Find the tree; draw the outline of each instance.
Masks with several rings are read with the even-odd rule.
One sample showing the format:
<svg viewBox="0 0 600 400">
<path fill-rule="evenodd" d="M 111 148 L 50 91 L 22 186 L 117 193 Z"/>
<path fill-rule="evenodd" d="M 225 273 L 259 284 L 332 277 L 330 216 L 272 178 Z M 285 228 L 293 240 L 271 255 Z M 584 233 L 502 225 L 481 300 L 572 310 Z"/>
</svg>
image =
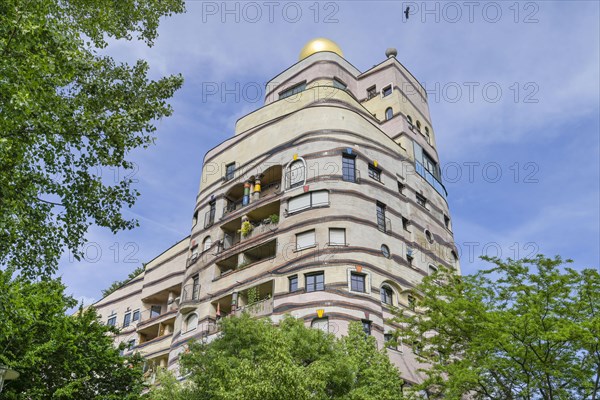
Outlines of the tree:
<svg viewBox="0 0 600 400">
<path fill-rule="evenodd" d="M 19 276 L 14 277 L 11 271 L 0 271 L 0 363 L 8 365 L 20 373 L 19 379 L 6 383 L 1 397 L 8 400 L 45 399 L 77 400 L 84 399 L 99 400 L 138 399 L 143 388 L 142 373 L 142 359 L 138 356 L 125 358 L 120 355 L 122 348 L 115 348 L 110 334 L 116 330 L 101 323 L 93 307 L 82 309 L 70 317 L 66 312 L 78 303 L 72 298 L 64 294 L 64 285 L 58 280 L 47 280 L 32 282 Z"/>
<path fill-rule="evenodd" d="M 187 384 L 180 386 L 168 384 L 168 388 L 160 388 L 152 392 L 150 398 L 157 400 L 170 399 L 253 400 L 308 399 L 389 400 L 401 398 L 401 380 L 398 372 L 389 360 L 384 351 L 378 351 L 374 337 L 364 335 L 360 323 L 351 324 L 348 336 L 340 339 L 316 329 L 307 328 L 302 321 L 288 316 L 276 326 L 268 319 L 254 319 L 245 313 L 238 317 L 228 317 L 221 322 L 221 335 L 209 343 L 191 343 L 187 354 L 182 355 L 181 364 L 187 375 Z"/>
<path fill-rule="evenodd" d="M 106 289 L 102 290 L 102 294 L 104 298 L 105 297 L 109 295 L 145 271 L 145 264 L 141 265 L 143 266 L 140 266 L 130 273 L 126 279 L 122 281 L 115 281 Z"/>
<path fill-rule="evenodd" d="M 418 387 L 427 391 L 431 398 L 458 399 L 598 399 L 600 368 L 599 338 L 600 334 L 600 275 L 597 270 L 588 269 L 581 271 L 562 267 L 564 262 L 560 257 L 550 258 L 539 255 L 531 259 L 501 261 L 497 258 L 483 258 L 495 266 L 471 276 L 458 276 L 451 270 L 440 267 L 437 273 L 424 279 L 415 292 L 419 297 L 417 313 L 406 313 L 396 310 L 394 321 L 402 326 L 395 334 L 408 343 L 420 343 L 419 359 L 430 364 L 431 368 L 423 370 L 428 379 Z"/>
<path fill-rule="evenodd" d="M 173 109 L 166 102 L 182 84 L 182 76 L 170 76 L 153 81 L 148 78 L 149 65 L 141 60 L 132 65 L 117 62 L 101 52 L 110 39 L 130 40 L 135 36 L 151 46 L 156 38 L 159 18 L 184 11 L 184 0 L 122 0 L 109 2 L 40 0 L 29 1 L 1 0 L 0 8 L 0 264 L 18 269 L 28 277 L 55 272 L 59 256 L 67 247 L 79 260 L 87 229 L 94 223 L 114 232 L 135 227 L 137 223 L 122 216 L 122 206 L 131 207 L 139 194 L 132 186 L 131 170 L 135 166 L 126 158 L 132 150 L 147 147 L 153 142 L 154 121 L 170 115 Z"/>
</svg>

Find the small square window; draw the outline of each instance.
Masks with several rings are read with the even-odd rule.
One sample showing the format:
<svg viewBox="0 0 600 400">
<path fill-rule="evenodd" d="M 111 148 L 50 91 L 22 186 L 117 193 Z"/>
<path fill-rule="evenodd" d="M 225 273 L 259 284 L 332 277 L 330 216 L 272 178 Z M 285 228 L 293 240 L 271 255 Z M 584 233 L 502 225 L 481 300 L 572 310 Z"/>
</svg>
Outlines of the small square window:
<svg viewBox="0 0 600 400">
<path fill-rule="evenodd" d="M 369 164 L 368 171 L 369 177 L 375 180 L 380 181 L 381 181 L 381 169 L 378 168 L 371 164 Z"/>
<path fill-rule="evenodd" d="M 318 273 L 314 273 L 305 275 L 305 284 L 306 292 L 320 291 L 324 290 L 324 275 L 323 271 Z"/>
<path fill-rule="evenodd" d="M 377 92 L 375 84 L 367 89 L 367 99 L 370 99 L 377 96 Z"/>
<path fill-rule="evenodd" d="M 161 315 L 161 306 L 159 305 L 152 305 L 150 311 L 150 318 L 153 318 L 158 316 Z"/>
<path fill-rule="evenodd" d="M 383 89 L 382 92 L 382 96 L 385 97 L 386 97 L 392 94 L 392 85 L 389 85 Z"/>
<path fill-rule="evenodd" d="M 329 245 L 332 246 L 345 246 L 346 244 L 346 230 L 343 228 L 330 228 L 329 231 Z"/>
<path fill-rule="evenodd" d="M 427 204 L 427 200 L 425 197 L 418 193 L 416 193 L 416 197 L 417 203 L 418 204 L 421 206 L 426 208 Z"/>
<path fill-rule="evenodd" d="M 289 282 L 289 292 L 293 292 L 297 291 L 298 287 L 298 277 L 299 276 L 295 275 L 288 278 Z"/>
<path fill-rule="evenodd" d="M 118 317 L 114 316 L 111 316 L 113 317 L 109 317 L 107 321 L 107 325 L 110 326 L 116 326 L 116 318 Z"/>
<path fill-rule="evenodd" d="M 132 317 L 132 321 L 134 322 L 139 320 L 140 318 L 140 311 L 138 310 L 134 310 L 136 311 L 133 311 Z"/>
<path fill-rule="evenodd" d="M 315 231 L 316 230 L 312 230 L 304 232 L 297 234 L 296 235 L 296 250 L 300 250 L 314 246 L 316 244 Z"/>
<path fill-rule="evenodd" d="M 363 293 L 367 292 L 366 291 L 366 275 L 352 272 L 354 273 L 351 273 L 351 291 Z"/>
</svg>

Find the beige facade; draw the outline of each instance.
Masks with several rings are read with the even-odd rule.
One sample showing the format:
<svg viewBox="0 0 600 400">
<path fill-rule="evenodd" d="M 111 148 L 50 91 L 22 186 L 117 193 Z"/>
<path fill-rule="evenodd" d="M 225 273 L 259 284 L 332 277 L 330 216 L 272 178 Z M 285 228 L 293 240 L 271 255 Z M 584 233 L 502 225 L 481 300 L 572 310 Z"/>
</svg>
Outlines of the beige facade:
<svg viewBox="0 0 600 400">
<path fill-rule="evenodd" d="M 234 136 L 209 151 L 205 156 L 200 190 L 196 200 L 191 235 L 148 264 L 146 272 L 96 304 L 104 320 L 116 315 L 117 326 L 123 324 L 126 313 L 139 309 L 141 318 L 123 329 L 116 341 L 131 342 L 132 351 L 140 351 L 154 364 L 176 369 L 178 357 L 189 340 L 208 340 L 218 332 L 218 320 L 245 310 L 257 316 L 270 316 L 275 322 L 288 313 L 315 327 L 344 335 L 350 321 L 361 321 L 383 347 L 385 334 L 395 328 L 386 323 L 392 305 L 412 311 L 413 297 L 409 291 L 439 264 L 459 270 L 445 191 L 440 178 L 438 154 L 424 89 L 393 55 L 367 71 L 361 73 L 336 51 L 322 51 L 310 54 L 269 82 L 264 106 L 237 121 Z M 416 361 L 409 345 L 389 350 L 390 356 L 408 382 L 419 381 Z"/>
</svg>

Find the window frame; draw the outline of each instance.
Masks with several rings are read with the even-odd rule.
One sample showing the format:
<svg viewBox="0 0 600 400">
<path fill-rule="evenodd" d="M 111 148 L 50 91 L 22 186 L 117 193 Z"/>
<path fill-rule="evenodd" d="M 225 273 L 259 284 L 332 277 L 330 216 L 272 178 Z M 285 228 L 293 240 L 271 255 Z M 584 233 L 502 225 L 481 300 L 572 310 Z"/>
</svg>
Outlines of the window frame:
<svg viewBox="0 0 600 400">
<path fill-rule="evenodd" d="M 288 276 L 288 289 L 290 293 L 292 293 L 298 291 L 299 287 L 299 282 L 298 275 Z M 293 288 L 294 284 L 295 281 L 295 288 Z"/>
<path fill-rule="evenodd" d="M 140 310 L 138 309 L 137 309 L 132 312 L 132 323 L 140 320 L 141 316 Z"/>
<path fill-rule="evenodd" d="M 293 96 L 306 90 L 307 81 L 303 81 L 292 86 L 278 93 L 278 99 L 280 100 L 288 98 Z M 301 90 L 297 90 L 300 89 L 301 87 Z"/>
<path fill-rule="evenodd" d="M 116 328 L 117 314 L 112 314 L 114 315 L 109 316 L 107 320 L 107 326 L 115 326 Z"/>
<path fill-rule="evenodd" d="M 328 231 L 328 233 L 329 243 L 328 241 L 329 246 L 345 246 L 347 245 L 346 236 L 346 228 L 330 227 Z M 343 231 L 343 243 L 332 242 L 332 236 L 331 238 L 332 231 Z"/>
<path fill-rule="evenodd" d="M 394 116 L 393 109 L 392 107 L 387 107 L 385 111 L 385 120 L 387 121 L 391 120 Z M 388 112 L 389 110 L 390 114 L 388 116 Z"/>
<path fill-rule="evenodd" d="M 384 257 L 390 259 L 391 257 L 391 253 L 389 248 L 390 247 L 385 244 L 382 244 L 380 247 L 381 252 Z"/>
<path fill-rule="evenodd" d="M 351 271 L 350 274 L 350 291 L 357 293 L 367 293 L 367 285 L 368 283 L 367 278 L 367 274 L 361 273 L 355 271 Z M 360 285 L 362 285 L 362 290 L 360 290 Z M 359 280 L 355 280 L 355 278 L 358 278 Z M 359 286 L 355 286 L 355 282 L 357 285 Z M 362 279 L 362 282 L 359 281 Z"/>
<path fill-rule="evenodd" d="M 227 182 L 234 179 L 235 177 L 235 173 L 237 169 L 236 166 L 236 162 L 232 162 L 230 163 L 225 165 L 225 181 Z M 233 167 L 234 168 L 230 170 L 231 167 Z"/>
<path fill-rule="evenodd" d="M 389 96 L 392 95 L 393 91 L 393 86 L 392 84 L 388 84 L 388 85 L 382 88 L 381 93 L 381 97 L 384 98 Z"/>
<path fill-rule="evenodd" d="M 356 164 L 356 154 L 349 154 L 344 152 L 342 155 L 342 180 L 348 182 L 357 183 Z M 350 179 L 350 170 L 352 173 L 352 179 Z M 350 162 L 352 165 L 352 167 L 349 166 Z"/>
<path fill-rule="evenodd" d="M 362 329 L 363 327 L 363 333 L 365 333 L 365 335 L 370 336 L 372 335 L 372 321 L 365 319 L 361 319 Z"/>
<path fill-rule="evenodd" d="M 307 169 L 306 167 L 306 163 L 303 158 L 298 158 L 290 162 L 286 168 L 286 186 L 286 190 L 292 189 L 298 187 L 304 186 L 306 182 L 306 173 Z M 294 173 L 300 174 L 301 178 L 296 180 L 293 183 L 292 180 Z M 291 169 L 296 164 L 301 166 L 297 168 Z M 289 180 L 287 177 L 289 175 Z"/>
<path fill-rule="evenodd" d="M 308 292 L 324 291 L 325 289 L 325 282 L 324 275 L 325 277 L 324 271 L 319 271 L 315 272 L 307 273 L 305 275 L 305 292 L 310 293 Z M 322 277 L 321 287 L 319 290 L 319 284 L 316 279 L 316 278 L 320 276 Z M 309 278 L 313 278 L 315 279 L 313 283 L 309 284 Z"/>
<path fill-rule="evenodd" d="M 367 100 L 369 100 L 377 96 L 377 89 L 376 85 L 372 85 L 366 89 L 367 95 Z"/>
<path fill-rule="evenodd" d="M 375 167 L 373 164 L 369 163 L 368 166 L 368 174 L 370 178 L 378 182 L 382 182 L 381 177 L 382 173 L 382 169 L 378 167 Z"/>
<path fill-rule="evenodd" d="M 393 304 L 394 291 L 393 290 L 389 285 L 385 284 L 383 284 L 380 288 L 380 299 L 383 304 L 386 304 L 392 306 Z M 389 297 L 388 294 L 388 290 L 389 292 Z M 389 300 L 389 302 L 387 301 L 385 300 Z"/>
<path fill-rule="evenodd" d="M 416 201 L 418 205 L 422 207 L 427 209 L 427 198 L 421 194 L 417 192 L 416 195 Z"/>
<path fill-rule="evenodd" d="M 314 208 L 323 207 L 328 207 L 330 203 L 329 200 L 329 194 L 330 194 L 328 190 L 323 189 L 321 190 L 316 190 L 307 192 L 290 198 L 287 203 L 287 215 L 291 215 L 297 213 Z M 305 196 L 309 197 L 309 205 L 304 207 L 299 208 L 294 210 L 290 210 L 290 204 L 289 204 L 292 199 L 296 199 Z M 319 203 L 313 204 L 313 197 L 315 193 L 327 192 L 327 203 Z"/>
<path fill-rule="evenodd" d="M 314 247 L 317 244 L 316 239 L 316 229 L 311 229 L 301 232 L 295 234 L 296 240 L 296 244 L 295 251 L 302 251 L 302 250 Z M 310 245 L 306 245 L 302 247 L 299 247 L 298 242 L 299 235 L 307 234 L 312 232 L 313 239 L 313 241 Z"/>
<path fill-rule="evenodd" d="M 131 326 L 131 318 L 132 314 L 131 311 L 129 311 L 125 313 L 123 317 L 123 328 L 128 327 L 130 324 Z"/>
<path fill-rule="evenodd" d="M 347 90 L 347 84 L 346 84 L 340 79 L 336 77 L 334 77 L 333 80 L 333 87 L 334 87 L 341 90 Z"/>
<path fill-rule="evenodd" d="M 160 305 L 151 305 L 150 310 L 150 318 L 155 318 L 160 316 L 161 314 L 162 316 L 162 306 Z M 156 315 L 154 314 L 157 313 Z M 158 312 L 157 310 L 158 308 Z"/>
</svg>

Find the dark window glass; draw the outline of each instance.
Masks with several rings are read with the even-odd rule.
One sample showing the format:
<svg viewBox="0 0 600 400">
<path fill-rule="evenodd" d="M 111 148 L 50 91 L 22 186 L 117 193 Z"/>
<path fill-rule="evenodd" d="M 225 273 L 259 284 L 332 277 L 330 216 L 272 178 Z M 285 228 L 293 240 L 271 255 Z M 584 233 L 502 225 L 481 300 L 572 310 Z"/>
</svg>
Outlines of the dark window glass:
<svg viewBox="0 0 600 400">
<path fill-rule="evenodd" d="M 392 91 L 392 86 L 390 85 L 383 89 L 383 97 L 385 97 L 391 95 Z"/>
<path fill-rule="evenodd" d="M 363 332 L 367 335 L 371 335 L 371 321 L 365 320 L 360 321 L 362 322 Z"/>
<path fill-rule="evenodd" d="M 339 89 L 346 90 L 347 87 L 348 86 L 336 78 L 334 78 L 333 82 L 333 86 Z"/>
<path fill-rule="evenodd" d="M 279 94 L 279 99 L 283 99 L 304 91 L 306 88 L 306 82 L 303 82 Z"/>
<path fill-rule="evenodd" d="M 416 196 L 417 204 L 421 205 L 422 207 L 426 207 L 427 201 L 427 199 L 423 196 L 421 194 L 417 193 Z"/>
<path fill-rule="evenodd" d="M 228 181 L 234 178 L 236 167 L 235 163 L 231 163 L 227 165 L 226 166 L 226 172 L 225 179 Z"/>
<path fill-rule="evenodd" d="M 289 280 L 289 291 L 292 292 L 296 291 L 298 288 L 298 278 L 297 276 L 293 276 L 288 278 Z"/>
<path fill-rule="evenodd" d="M 409 294 L 407 298 L 408 300 L 408 305 L 411 310 L 414 310 L 416 306 L 416 300 L 414 296 L 410 295 Z"/>
<path fill-rule="evenodd" d="M 388 120 L 392 119 L 393 117 L 393 109 L 391 108 L 387 108 L 385 112 L 385 119 Z"/>
<path fill-rule="evenodd" d="M 370 99 L 377 96 L 377 92 L 376 87 L 375 85 L 367 89 L 367 99 Z"/>
<path fill-rule="evenodd" d="M 139 310 L 135 310 L 133 313 L 132 317 L 132 321 L 134 322 L 139 320 L 140 318 L 140 312 Z"/>
<path fill-rule="evenodd" d="M 444 222 L 446 229 L 450 229 L 450 218 L 446 215 L 444 215 Z"/>
<path fill-rule="evenodd" d="M 153 318 L 158 316 L 161 315 L 161 306 L 159 305 L 154 305 L 152 306 L 151 307 L 150 314 L 150 318 Z"/>
<path fill-rule="evenodd" d="M 390 251 L 388 246 L 384 244 L 382 244 L 381 247 L 381 251 L 384 256 L 384 257 L 389 258 L 390 256 Z"/>
<path fill-rule="evenodd" d="M 127 349 L 130 350 L 132 350 L 135 346 L 135 339 L 131 339 L 133 340 L 128 341 L 127 345 Z"/>
<path fill-rule="evenodd" d="M 404 193 L 405 185 L 403 183 L 399 182 L 397 182 L 398 187 L 398 191 L 400 194 L 404 194 L 403 191 Z"/>
<path fill-rule="evenodd" d="M 212 200 L 209 204 L 209 211 L 206 212 L 205 217 L 205 229 L 213 225 L 215 219 L 216 209 L 216 202 Z"/>
<path fill-rule="evenodd" d="M 390 287 L 384 286 L 380 289 L 381 299 L 383 303 L 391 305 L 392 303 L 393 292 Z"/>
<path fill-rule="evenodd" d="M 194 275 L 192 286 L 193 284 L 192 291 L 192 300 L 198 300 L 199 296 L 200 286 L 199 281 L 199 277 L 197 274 L 195 277 Z"/>
<path fill-rule="evenodd" d="M 308 292 L 319 291 L 324 290 L 324 273 L 319 273 L 307 275 L 306 276 L 306 291 Z"/>
<path fill-rule="evenodd" d="M 404 229 L 408 231 L 408 228 L 410 224 L 410 222 L 407 218 L 403 217 L 402 218 L 402 224 Z"/>
<path fill-rule="evenodd" d="M 356 173 L 355 160 L 355 156 L 346 154 L 343 154 L 342 158 L 342 162 L 343 180 L 351 182 L 356 182 Z"/>
<path fill-rule="evenodd" d="M 366 290 L 365 291 L 365 286 L 366 276 L 362 274 L 355 273 L 351 273 L 351 290 L 356 292 L 360 292 L 364 293 Z"/>
<path fill-rule="evenodd" d="M 131 313 L 127 313 L 124 315 L 123 326 L 124 327 L 128 327 L 130 325 L 131 321 Z"/>
<path fill-rule="evenodd" d="M 381 170 L 378 168 L 370 164 L 369 163 L 369 167 L 368 174 L 369 172 L 369 177 L 378 181 L 382 180 L 381 179 Z"/>
<path fill-rule="evenodd" d="M 383 231 L 385 232 L 386 230 L 386 223 L 385 208 L 386 208 L 385 204 L 377 202 L 376 206 L 377 220 L 378 228 Z"/>
<path fill-rule="evenodd" d="M 107 325 L 111 326 L 115 326 L 116 324 L 116 316 L 112 316 L 114 317 L 110 317 L 107 322 Z"/>
</svg>

